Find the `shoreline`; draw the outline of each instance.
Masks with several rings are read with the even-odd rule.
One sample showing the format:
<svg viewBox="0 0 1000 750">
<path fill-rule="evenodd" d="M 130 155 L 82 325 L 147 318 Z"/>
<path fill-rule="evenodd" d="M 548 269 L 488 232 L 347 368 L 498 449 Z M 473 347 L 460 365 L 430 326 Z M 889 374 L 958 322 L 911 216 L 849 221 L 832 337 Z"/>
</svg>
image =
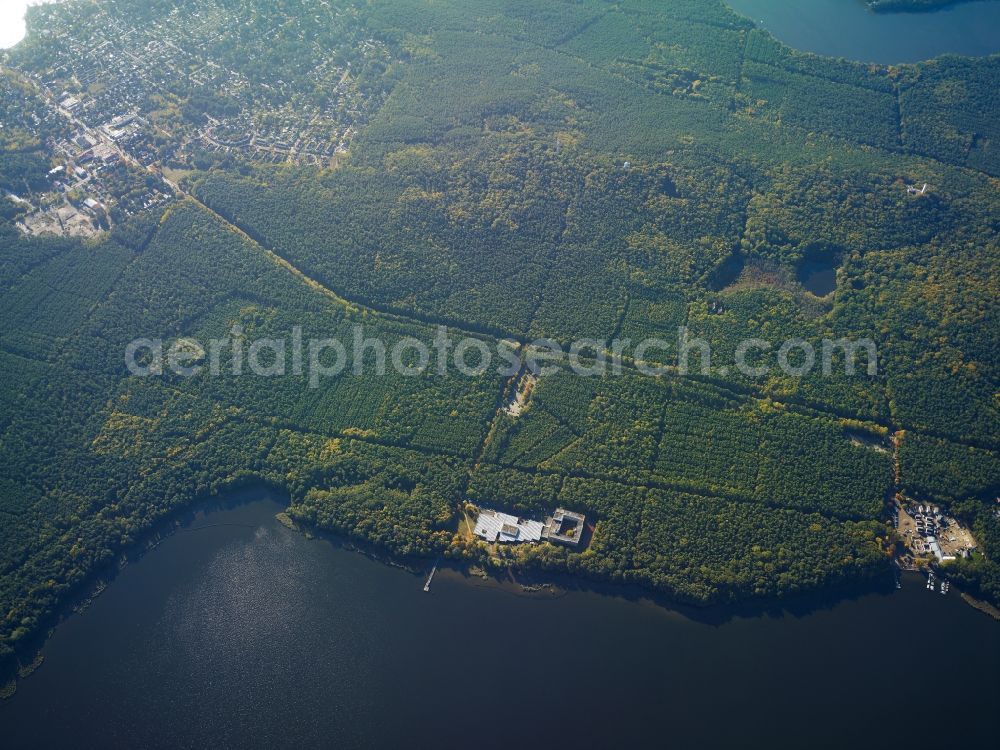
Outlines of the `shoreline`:
<svg viewBox="0 0 1000 750">
<path fill-rule="evenodd" d="M 19 30 L 19 35 L 17 39 L 11 34 L 0 37 L 0 55 L 16 47 L 28 37 L 29 30 L 26 18 L 28 12 L 31 7 L 44 4 L 51 4 L 63 0 L 23 0 L 19 3 L 15 0 L 12 4 L 0 11 L 0 23 L 8 30 L 13 28 Z"/>
<path fill-rule="evenodd" d="M 998 622 L 1000 622 L 1000 609 L 985 601 L 976 598 L 964 592 L 959 592 L 964 602 L 973 608 L 991 617 Z"/>
<path fill-rule="evenodd" d="M 130 564 L 139 561 L 177 533 L 187 530 L 196 531 L 201 527 L 189 528 L 199 515 L 206 515 L 229 506 L 238 506 L 254 501 L 253 493 L 273 493 L 275 501 L 281 503 L 287 494 L 283 489 L 261 481 L 251 481 L 247 484 L 235 483 L 207 496 L 193 498 L 188 502 L 167 511 L 158 519 L 129 546 L 119 551 L 113 560 L 91 572 L 70 591 L 66 598 L 40 623 L 40 627 L 26 638 L 24 646 L 0 660 L 0 702 L 15 696 L 17 683 L 41 667 L 44 661 L 43 650 L 56 628 L 73 616 L 85 612 L 97 598 L 113 583 L 119 573 Z"/>
<path fill-rule="evenodd" d="M 873 13 L 885 15 L 895 13 L 931 13 L 947 9 L 954 6 L 975 1 L 973 0 L 866 0 L 866 4 Z"/>
<path fill-rule="evenodd" d="M 589 592 L 637 603 L 643 603 L 699 621 L 719 625 L 736 618 L 772 616 L 782 613 L 802 617 L 872 593 L 891 595 L 895 590 L 895 574 L 892 565 L 866 576 L 847 579 L 785 597 L 773 596 L 703 602 L 686 601 L 640 583 L 599 579 L 565 571 L 510 566 L 494 569 L 475 561 L 441 557 L 437 573 L 470 589 L 499 591 L 512 596 L 542 600 L 555 600 L 574 592 Z M 322 541 L 386 566 L 400 569 L 422 581 L 433 558 L 401 558 L 374 544 L 345 533 L 301 525 L 288 515 L 289 497 L 286 490 L 262 480 L 230 486 L 204 498 L 197 498 L 166 513 L 133 545 L 121 551 L 117 558 L 93 575 L 54 612 L 48 622 L 0 667 L 0 701 L 14 697 L 19 680 L 25 679 L 44 664 L 44 648 L 57 627 L 72 616 L 83 613 L 127 565 L 141 560 L 179 532 L 196 531 L 214 524 L 191 527 L 199 519 L 219 510 L 269 500 L 283 508 L 271 515 L 277 524 L 310 540 Z M 960 592 L 965 602 L 1000 621 L 1000 610 Z"/>
</svg>

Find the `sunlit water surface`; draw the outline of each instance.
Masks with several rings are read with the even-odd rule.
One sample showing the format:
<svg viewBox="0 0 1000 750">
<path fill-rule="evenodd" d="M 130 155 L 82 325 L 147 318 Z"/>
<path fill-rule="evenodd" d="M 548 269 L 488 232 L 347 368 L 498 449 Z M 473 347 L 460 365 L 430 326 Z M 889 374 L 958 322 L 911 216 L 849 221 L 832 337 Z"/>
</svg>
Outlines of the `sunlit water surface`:
<svg viewBox="0 0 1000 750">
<path fill-rule="evenodd" d="M 920 576 L 842 598 L 828 594 L 766 610 L 680 610 L 622 596 L 626 590 L 571 591 L 560 598 L 530 598 L 443 570 L 424 594 L 424 572 L 411 573 L 377 562 L 325 540 L 309 540 L 273 519 L 282 505 L 263 491 L 246 502 L 197 516 L 186 527 L 121 572 L 89 609 L 61 623 L 45 647 L 45 662 L 0 709 L 0 745 L 7 750 L 26 747 L 180 748 L 578 747 L 989 747 L 996 738 L 1000 683 L 1000 624 L 964 604 L 954 591 L 945 596 L 927 590 Z"/>
<path fill-rule="evenodd" d="M 730 7 L 759 24 L 789 46 L 808 52 L 869 62 L 888 64 L 920 61 L 948 53 L 970 56 L 981 56 L 1000 52 L 1000 0 L 978 0 L 959 3 L 934 12 L 873 14 L 862 0 L 725 0 Z"/>
</svg>

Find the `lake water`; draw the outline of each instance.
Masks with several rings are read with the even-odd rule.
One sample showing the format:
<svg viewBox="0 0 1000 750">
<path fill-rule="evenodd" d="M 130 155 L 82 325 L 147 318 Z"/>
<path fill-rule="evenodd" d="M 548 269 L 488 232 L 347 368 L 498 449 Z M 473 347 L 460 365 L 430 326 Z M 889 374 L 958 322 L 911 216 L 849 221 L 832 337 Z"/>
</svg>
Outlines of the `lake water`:
<svg viewBox="0 0 1000 750">
<path fill-rule="evenodd" d="M 761 25 L 786 44 L 798 49 L 825 55 L 886 64 L 921 61 L 946 53 L 979 56 L 1000 52 L 1000 0 L 978 0 L 961 3 L 930 13 L 872 13 L 862 0 L 725 0 L 730 7 Z"/>
<path fill-rule="evenodd" d="M 804 258 L 800 261 L 797 267 L 797 278 L 804 288 L 818 297 L 824 297 L 836 290 L 836 276 L 837 268 L 841 262 L 841 255 L 829 249 L 818 249 L 811 252 L 807 251 Z"/>
<path fill-rule="evenodd" d="M 819 297 L 824 297 L 836 290 L 836 270 L 826 265 L 811 264 L 800 269 L 799 278 L 803 286 L 810 292 Z"/>
<path fill-rule="evenodd" d="M 26 31 L 24 19 L 26 9 L 30 5 L 37 5 L 49 2 L 55 2 L 59 0 L 0 0 L 0 49 L 9 48 L 17 44 L 25 35 Z"/>
<path fill-rule="evenodd" d="M 422 592 L 423 578 L 320 540 L 308 540 L 273 520 L 280 504 L 260 490 L 245 503 L 200 515 L 153 551 L 125 568 L 91 607 L 61 623 L 45 647 L 45 662 L 0 709 L 3 748 L 75 746 L 119 748 L 454 747 L 718 747 L 991 746 L 999 726 L 1000 625 L 962 603 L 957 595 L 928 592 L 919 576 L 841 601 L 801 600 L 791 612 L 675 611 L 647 601 L 581 590 L 550 599 L 526 598 L 509 589 L 477 585 L 448 570 L 438 574 L 430 594 Z"/>
</svg>

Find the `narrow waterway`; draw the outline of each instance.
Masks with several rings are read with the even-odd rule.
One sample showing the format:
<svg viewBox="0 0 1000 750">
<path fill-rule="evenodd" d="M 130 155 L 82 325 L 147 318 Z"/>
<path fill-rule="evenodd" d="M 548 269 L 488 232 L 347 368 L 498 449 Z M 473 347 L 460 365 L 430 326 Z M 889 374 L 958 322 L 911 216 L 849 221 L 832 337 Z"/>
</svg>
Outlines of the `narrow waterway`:
<svg viewBox="0 0 1000 750">
<path fill-rule="evenodd" d="M 75 746 L 135 748 L 217 747 L 506 747 L 579 746 L 704 747 L 835 747 L 897 744 L 990 746 L 998 731 L 1000 625 L 967 606 L 955 595 L 927 591 L 920 577 L 843 600 L 806 600 L 769 612 L 680 612 L 642 600 L 579 590 L 544 600 L 515 595 L 512 590 L 475 585 L 446 569 L 437 571 L 430 594 L 423 591 L 427 571 L 413 574 L 283 528 L 273 517 L 282 505 L 263 490 L 201 516 L 123 571 L 90 607 L 61 624 L 45 647 L 45 662 L 0 709 L 0 734 L 5 748 Z"/>
</svg>

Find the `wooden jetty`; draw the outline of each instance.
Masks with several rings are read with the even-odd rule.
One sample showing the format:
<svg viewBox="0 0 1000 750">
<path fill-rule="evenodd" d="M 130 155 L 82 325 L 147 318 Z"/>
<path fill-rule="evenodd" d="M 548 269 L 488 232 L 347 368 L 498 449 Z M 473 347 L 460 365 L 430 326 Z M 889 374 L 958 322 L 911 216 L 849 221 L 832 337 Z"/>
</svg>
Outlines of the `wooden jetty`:
<svg viewBox="0 0 1000 750">
<path fill-rule="evenodd" d="M 425 583 L 423 588 L 424 592 L 429 592 L 434 576 L 436 572 L 439 560 L 438 558 L 435 562 Z"/>
</svg>

